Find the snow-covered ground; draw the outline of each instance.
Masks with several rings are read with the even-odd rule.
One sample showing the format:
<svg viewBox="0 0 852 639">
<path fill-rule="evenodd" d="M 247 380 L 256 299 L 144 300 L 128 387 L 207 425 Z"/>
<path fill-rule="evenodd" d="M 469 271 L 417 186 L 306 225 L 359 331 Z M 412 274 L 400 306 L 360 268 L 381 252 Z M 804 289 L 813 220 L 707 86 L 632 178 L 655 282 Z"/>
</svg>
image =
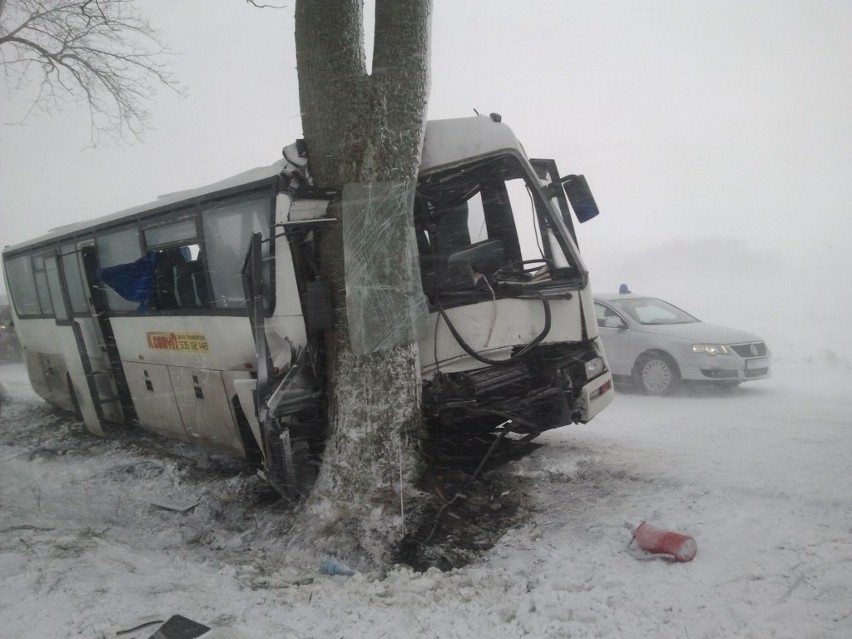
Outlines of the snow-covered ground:
<svg viewBox="0 0 852 639">
<path fill-rule="evenodd" d="M 180 614 L 212 627 L 230 627 L 249 638 L 563 637 L 838 637 L 852 637 L 852 392 L 852 368 L 837 358 L 786 358 L 776 353 L 774 378 L 726 392 L 708 392 L 657 399 L 626 392 L 590 425 L 562 428 L 543 437 L 544 447 L 504 469 L 534 484 L 537 497 L 527 522 L 511 530 L 473 565 L 447 573 L 396 568 L 383 578 L 367 574 L 346 577 L 321 575 L 317 566 L 325 557 L 285 548 L 287 513 L 254 478 L 233 461 L 140 434 L 100 440 L 45 407 L 29 388 L 22 365 L 0 365 L 0 381 L 12 398 L 2 403 L 0 442 L 0 636 L 12 638 L 89 637 L 148 638 L 158 626 L 117 634 L 144 621 Z M 630 535 L 624 524 L 644 521 L 693 535 L 699 552 L 689 564 L 637 559 L 627 551 Z"/>
</svg>

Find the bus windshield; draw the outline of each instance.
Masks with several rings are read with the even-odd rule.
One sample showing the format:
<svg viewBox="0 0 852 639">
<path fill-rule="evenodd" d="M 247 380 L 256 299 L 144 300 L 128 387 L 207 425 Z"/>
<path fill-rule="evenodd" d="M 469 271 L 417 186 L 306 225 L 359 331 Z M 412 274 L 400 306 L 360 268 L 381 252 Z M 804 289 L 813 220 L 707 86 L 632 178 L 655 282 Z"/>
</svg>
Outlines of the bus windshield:
<svg viewBox="0 0 852 639">
<path fill-rule="evenodd" d="M 506 283 L 564 282 L 579 275 L 571 244 L 559 230 L 550 208 L 545 203 L 519 160 L 512 156 L 502 156 L 428 175 L 420 179 L 415 204 L 415 225 L 424 291 L 431 298 L 442 292 L 472 289 L 485 276 L 489 282 Z"/>
</svg>

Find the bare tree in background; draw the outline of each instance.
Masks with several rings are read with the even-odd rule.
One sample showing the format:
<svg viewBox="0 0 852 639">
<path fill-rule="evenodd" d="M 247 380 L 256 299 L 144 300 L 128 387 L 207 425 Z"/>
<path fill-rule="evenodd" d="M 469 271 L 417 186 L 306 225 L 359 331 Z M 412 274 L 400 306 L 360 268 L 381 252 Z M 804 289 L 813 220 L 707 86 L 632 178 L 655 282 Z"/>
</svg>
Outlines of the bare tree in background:
<svg viewBox="0 0 852 639">
<path fill-rule="evenodd" d="M 0 0 L 0 60 L 7 85 L 12 92 L 32 90 L 32 105 L 27 115 L 37 111 L 52 112 L 68 99 L 85 104 L 89 110 L 92 141 L 96 142 L 105 132 L 117 139 L 139 139 L 145 130 L 149 114 L 146 105 L 160 84 L 177 90 L 175 81 L 165 69 L 166 49 L 155 30 L 139 15 L 131 0 Z"/>
</svg>

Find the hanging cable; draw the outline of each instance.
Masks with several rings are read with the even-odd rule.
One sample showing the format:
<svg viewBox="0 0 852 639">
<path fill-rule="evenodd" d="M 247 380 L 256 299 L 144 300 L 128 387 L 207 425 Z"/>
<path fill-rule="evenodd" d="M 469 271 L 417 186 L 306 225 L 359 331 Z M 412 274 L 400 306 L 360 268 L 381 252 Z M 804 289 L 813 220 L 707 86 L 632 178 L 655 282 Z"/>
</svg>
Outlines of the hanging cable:
<svg viewBox="0 0 852 639">
<path fill-rule="evenodd" d="M 476 352 L 464 339 L 455 328 L 443 308 L 438 297 L 436 296 L 439 314 L 446 323 L 449 330 L 457 342 L 466 353 L 478 361 L 491 365 L 504 365 L 514 363 L 527 356 L 538 344 L 542 342 L 549 333 L 551 328 L 551 309 L 544 295 L 540 295 L 544 308 L 544 327 L 541 333 L 520 351 L 504 360 L 496 360 L 485 357 Z"/>
</svg>

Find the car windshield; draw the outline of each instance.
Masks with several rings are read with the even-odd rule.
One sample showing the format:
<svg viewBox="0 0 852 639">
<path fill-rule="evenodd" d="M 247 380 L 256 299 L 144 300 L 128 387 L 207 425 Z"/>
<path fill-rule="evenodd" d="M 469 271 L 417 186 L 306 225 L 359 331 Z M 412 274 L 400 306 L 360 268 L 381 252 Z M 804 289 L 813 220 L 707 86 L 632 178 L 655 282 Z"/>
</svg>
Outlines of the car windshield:
<svg viewBox="0 0 852 639">
<path fill-rule="evenodd" d="M 699 320 L 676 307 L 662 300 L 653 298 L 628 298 L 611 301 L 611 303 L 637 322 L 644 325 L 677 324 L 695 323 Z"/>
</svg>

